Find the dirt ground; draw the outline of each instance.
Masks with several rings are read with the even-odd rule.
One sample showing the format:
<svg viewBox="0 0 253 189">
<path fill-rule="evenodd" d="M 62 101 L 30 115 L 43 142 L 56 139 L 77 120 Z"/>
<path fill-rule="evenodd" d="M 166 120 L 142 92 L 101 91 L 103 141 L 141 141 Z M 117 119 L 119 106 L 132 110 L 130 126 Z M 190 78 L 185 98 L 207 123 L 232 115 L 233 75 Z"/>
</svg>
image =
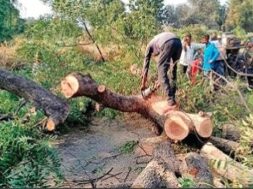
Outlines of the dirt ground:
<svg viewBox="0 0 253 189">
<path fill-rule="evenodd" d="M 127 143 L 133 141 L 137 141 L 142 138 L 151 137 L 155 135 L 147 127 L 150 123 L 139 115 L 133 114 L 125 114 L 124 116 L 113 120 L 109 120 L 105 118 L 96 118 L 92 121 L 88 132 L 77 128 L 72 129 L 72 131 L 67 134 L 60 137 L 59 138 L 57 146 L 62 162 L 62 169 L 66 179 L 62 187 L 66 188 L 99 187 L 119 187 L 130 186 L 139 173 L 145 168 L 151 157 L 149 156 L 141 156 L 135 152 L 125 153 L 120 150 Z"/>
</svg>

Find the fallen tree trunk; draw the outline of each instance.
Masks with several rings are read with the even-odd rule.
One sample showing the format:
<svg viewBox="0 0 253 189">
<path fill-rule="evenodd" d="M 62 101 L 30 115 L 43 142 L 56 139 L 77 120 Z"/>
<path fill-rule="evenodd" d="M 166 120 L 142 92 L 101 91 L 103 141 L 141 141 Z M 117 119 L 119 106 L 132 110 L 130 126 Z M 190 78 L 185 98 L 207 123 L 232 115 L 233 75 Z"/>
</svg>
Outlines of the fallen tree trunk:
<svg viewBox="0 0 253 189">
<path fill-rule="evenodd" d="M 30 80 L 23 78 L 23 77 L 12 74 L 11 72 L 0 69 L 0 89 L 2 89 L 15 94 L 16 95 L 24 98 L 28 101 L 32 102 L 36 108 L 40 108 L 44 110 L 45 113 L 48 118 L 45 124 L 46 124 L 46 128 L 50 131 L 54 130 L 56 126 L 57 125 L 64 122 L 68 115 L 69 111 L 69 107 L 67 103 L 65 101 L 51 93 L 51 92 L 43 88 L 34 82 Z"/>
<path fill-rule="evenodd" d="M 185 155 L 179 155 L 175 156 L 174 152 L 170 144 L 166 139 L 166 137 L 162 136 L 160 137 L 155 137 L 142 140 L 142 143 L 151 145 L 152 149 L 154 148 L 152 155 L 153 155 L 153 159 L 149 162 L 147 166 L 140 174 L 134 182 L 131 188 L 163 188 L 161 187 L 170 188 L 176 188 L 180 186 L 178 182 L 178 177 L 190 178 L 197 184 L 193 187 L 204 188 L 210 188 L 213 184 L 213 177 L 208 165 L 208 161 L 198 154 L 196 153 L 189 153 Z"/>
<path fill-rule="evenodd" d="M 141 95 L 131 96 L 124 96 L 113 92 L 109 90 L 103 85 L 99 85 L 92 79 L 90 75 L 85 75 L 78 73 L 72 73 L 64 78 L 61 83 L 62 92 L 66 98 L 72 98 L 81 96 L 85 96 L 90 98 L 101 104 L 106 107 L 112 108 L 124 112 L 136 112 L 140 114 L 149 119 L 155 123 L 153 129 L 157 135 L 160 135 L 164 127 L 166 133 L 170 139 L 179 141 L 184 139 L 188 135 L 190 131 L 195 131 L 202 137 L 207 138 L 211 136 L 212 130 L 212 126 L 210 117 L 204 117 L 199 115 L 189 114 L 177 111 L 171 111 L 166 114 L 165 115 L 164 111 L 167 105 L 167 101 L 164 101 L 157 97 L 152 97 L 148 100 L 144 100 Z"/>
<path fill-rule="evenodd" d="M 222 138 L 216 137 L 211 136 L 209 140 L 212 144 L 225 153 L 229 155 L 232 155 L 233 156 L 235 152 L 237 152 L 239 150 L 240 144 L 236 142 L 228 140 Z"/>
<path fill-rule="evenodd" d="M 165 142 L 158 145 L 154 152 L 154 158 L 140 174 L 133 183 L 132 188 L 178 188 L 179 186 L 176 175 L 175 174 L 176 170 L 178 170 L 178 165 L 173 149 L 172 150 L 171 145 L 169 142 Z"/>
<path fill-rule="evenodd" d="M 210 162 L 210 165 L 215 172 L 231 181 L 240 183 L 246 187 L 253 183 L 253 170 L 250 170 L 246 167 L 235 161 L 218 149 L 212 144 L 210 143 L 206 143 L 201 150 L 201 154 L 207 158 Z"/>
</svg>

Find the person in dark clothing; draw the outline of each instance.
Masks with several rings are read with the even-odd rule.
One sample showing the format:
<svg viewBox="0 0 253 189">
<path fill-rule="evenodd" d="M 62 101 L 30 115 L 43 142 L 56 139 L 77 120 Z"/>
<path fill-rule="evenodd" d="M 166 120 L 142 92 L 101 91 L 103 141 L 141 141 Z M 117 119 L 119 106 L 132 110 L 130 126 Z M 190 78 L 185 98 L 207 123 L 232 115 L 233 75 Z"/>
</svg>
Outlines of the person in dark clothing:
<svg viewBox="0 0 253 189">
<path fill-rule="evenodd" d="M 158 77 L 159 82 L 168 96 L 167 101 L 168 99 L 168 106 L 176 106 L 175 96 L 176 90 L 176 82 L 177 74 L 176 76 L 177 68 L 177 62 L 179 59 L 181 55 L 182 47 L 181 40 L 173 33 L 168 32 L 164 32 L 157 35 L 151 40 L 147 46 L 143 66 L 142 75 L 141 90 L 147 89 L 146 88 L 146 84 L 147 78 L 150 62 L 151 57 L 154 56 L 159 56 L 157 61 Z M 168 70 L 171 69 L 171 71 L 168 77 Z M 170 61 L 172 60 L 173 62 Z"/>
</svg>

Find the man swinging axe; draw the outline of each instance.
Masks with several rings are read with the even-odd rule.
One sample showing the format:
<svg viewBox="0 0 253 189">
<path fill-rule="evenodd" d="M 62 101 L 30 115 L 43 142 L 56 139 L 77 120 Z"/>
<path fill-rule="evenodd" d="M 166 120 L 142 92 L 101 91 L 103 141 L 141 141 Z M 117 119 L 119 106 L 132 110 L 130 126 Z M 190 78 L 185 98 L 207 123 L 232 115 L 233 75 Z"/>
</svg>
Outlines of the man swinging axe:
<svg viewBox="0 0 253 189">
<path fill-rule="evenodd" d="M 164 32 L 155 36 L 148 44 L 146 49 L 144 61 L 143 65 L 142 76 L 141 87 L 142 95 L 147 87 L 146 85 L 151 56 L 158 56 L 157 66 L 158 72 L 158 81 L 162 86 L 167 95 L 168 105 L 164 111 L 164 113 L 171 110 L 175 109 L 177 105 L 175 96 L 176 90 L 176 82 L 177 62 L 181 56 L 182 46 L 180 39 L 173 33 L 169 32 Z M 168 77 L 168 70 L 171 69 L 171 71 Z M 171 61 L 172 58 L 173 64 Z"/>
</svg>

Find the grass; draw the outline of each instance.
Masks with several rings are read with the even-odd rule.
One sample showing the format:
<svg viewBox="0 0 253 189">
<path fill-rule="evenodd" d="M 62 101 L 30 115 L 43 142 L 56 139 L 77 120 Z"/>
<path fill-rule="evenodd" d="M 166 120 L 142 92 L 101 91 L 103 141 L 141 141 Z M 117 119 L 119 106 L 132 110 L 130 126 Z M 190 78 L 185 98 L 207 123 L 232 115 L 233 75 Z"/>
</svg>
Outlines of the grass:
<svg viewBox="0 0 253 189">
<path fill-rule="evenodd" d="M 139 94 L 140 80 L 140 76 L 135 76 L 130 73 L 130 65 L 136 63 L 140 69 L 142 60 L 137 60 L 132 53 L 126 53 L 110 62 L 98 62 L 84 55 L 82 51 L 75 47 L 68 48 L 60 47 L 48 41 L 30 40 L 19 39 L 15 47 L 6 45 L 0 47 L 0 57 L 6 54 L 7 58 L 1 59 L 5 62 L 0 64 L 11 67 L 21 61 L 25 63 L 24 69 L 14 70 L 14 72 L 35 81 L 39 84 L 61 97 L 59 83 L 69 73 L 77 71 L 83 73 L 89 73 L 97 83 L 106 85 L 107 88 L 113 91 L 124 95 Z M 48 143 L 51 139 L 41 133 L 34 125 L 45 116 L 40 110 L 34 115 L 29 115 L 29 120 L 26 124 L 22 123 L 23 118 L 28 114 L 32 105 L 28 103 L 15 115 L 15 120 L 8 122 L 0 122 L 0 139 L 5 146 L 0 146 L 0 163 L 4 158 L 5 167 L 8 171 L 0 170 L 0 184 L 4 187 L 17 187 L 23 185 L 27 187 L 42 187 L 47 186 L 47 175 L 53 176 L 54 180 L 58 181 L 61 177 L 59 173 L 60 162 L 53 147 Z M 178 77 L 178 87 L 177 96 L 183 110 L 187 112 L 196 113 L 200 110 L 213 113 L 214 133 L 215 136 L 220 136 L 220 129 L 222 125 L 227 122 L 231 122 L 241 129 L 242 133 L 241 145 L 244 158 L 243 164 L 253 168 L 253 158 L 251 153 L 252 149 L 253 123 L 252 116 L 245 112 L 245 108 L 238 97 L 238 93 L 230 88 L 212 93 L 208 81 L 198 77 L 196 85 L 191 85 L 179 72 Z M 115 119 L 119 112 L 111 109 L 106 108 L 102 111 L 98 113 L 90 114 L 90 100 L 85 97 L 69 100 L 71 111 L 64 126 L 65 133 L 69 127 L 78 126 L 87 129 L 92 116 L 105 117 L 111 119 Z M 5 114 L 16 111 L 22 99 L 14 95 L 4 91 L 0 91 L 0 102 L 1 100 L 0 114 Z M 253 109 L 253 94 L 245 89 L 240 81 L 234 81 L 238 86 L 252 111 Z M 120 152 L 125 154 L 132 153 L 137 143 L 136 141 L 128 141 L 119 148 Z M 189 178 L 182 178 L 180 181 L 183 187 L 193 187 L 194 183 Z M 155 64 L 151 63 L 150 78 L 155 77 L 156 72 Z M 12 161 L 8 164 L 10 158 L 8 154 L 19 158 Z M 25 164 L 28 160 L 32 163 Z M 40 62 L 37 66 L 35 62 Z M 15 136 L 11 135 L 16 132 Z M 32 68 L 36 65 L 36 69 Z"/>
<path fill-rule="evenodd" d="M 119 152 L 124 154 L 128 154 L 133 152 L 135 148 L 138 143 L 138 141 L 129 141 L 127 142 L 120 147 L 119 148 Z"/>
</svg>

